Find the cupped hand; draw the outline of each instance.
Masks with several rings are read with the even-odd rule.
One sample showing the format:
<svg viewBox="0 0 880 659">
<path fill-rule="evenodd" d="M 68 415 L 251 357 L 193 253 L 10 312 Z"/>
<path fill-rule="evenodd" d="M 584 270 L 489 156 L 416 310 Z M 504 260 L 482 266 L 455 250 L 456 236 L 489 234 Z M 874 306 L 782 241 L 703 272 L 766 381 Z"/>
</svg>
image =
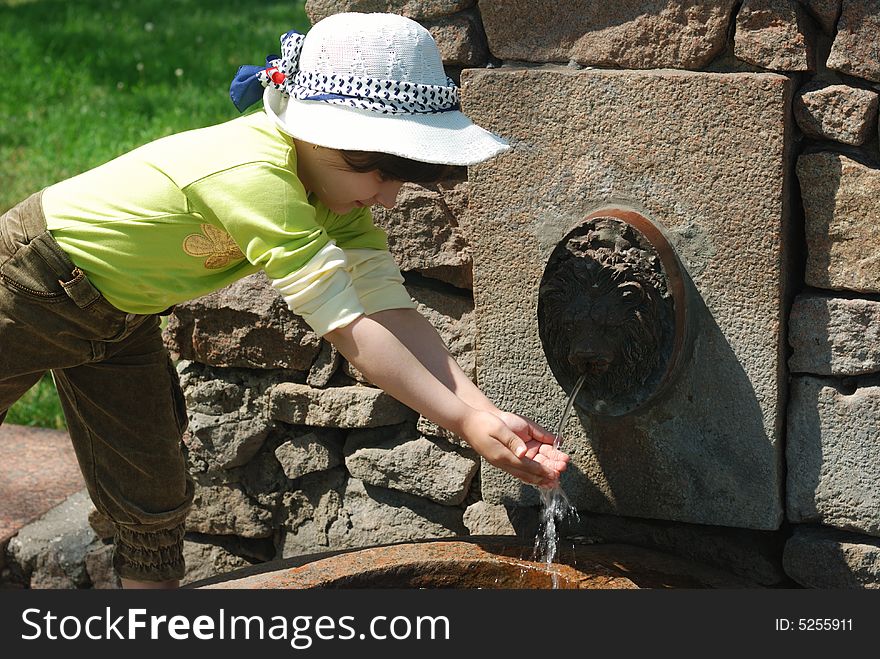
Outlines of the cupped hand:
<svg viewBox="0 0 880 659">
<path fill-rule="evenodd" d="M 501 413 L 504 417 L 492 413 L 475 410 L 463 424 L 463 438 L 482 456 L 491 464 L 530 484 L 540 487 L 552 487 L 558 484 L 561 472 L 565 470 L 569 457 L 552 446 L 553 436 L 530 420 L 515 414 Z"/>
<path fill-rule="evenodd" d="M 570 459 L 569 455 L 554 447 L 555 439 L 554 435 L 532 420 L 520 415 L 508 412 L 499 411 L 495 413 L 523 442 L 525 449 L 524 456 L 545 465 L 554 470 L 559 474 L 565 470 Z"/>
</svg>

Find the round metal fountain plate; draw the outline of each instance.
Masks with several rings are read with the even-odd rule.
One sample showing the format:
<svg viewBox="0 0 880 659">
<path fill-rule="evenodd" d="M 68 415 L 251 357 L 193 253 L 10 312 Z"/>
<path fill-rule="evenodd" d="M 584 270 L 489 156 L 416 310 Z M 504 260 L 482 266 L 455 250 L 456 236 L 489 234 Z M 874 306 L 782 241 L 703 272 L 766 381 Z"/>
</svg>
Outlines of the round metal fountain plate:
<svg viewBox="0 0 880 659">
<path fill-rule="evenodd" d="M 610 208 L 593 213 L 569 232 L 551 253 L 541 281 L 538 308 L 539 334 L 551 371 L 569 396 L 582 375 L 586 378 L 574 403 L 588 414 L 619 416 L 628 414 L 651 402 L 669 385 L 678 369 L 686 332 L 685 288 L 679 263 L 671 246 L 658 228 L 642 215 L 632 211 Z"/>
</svg>

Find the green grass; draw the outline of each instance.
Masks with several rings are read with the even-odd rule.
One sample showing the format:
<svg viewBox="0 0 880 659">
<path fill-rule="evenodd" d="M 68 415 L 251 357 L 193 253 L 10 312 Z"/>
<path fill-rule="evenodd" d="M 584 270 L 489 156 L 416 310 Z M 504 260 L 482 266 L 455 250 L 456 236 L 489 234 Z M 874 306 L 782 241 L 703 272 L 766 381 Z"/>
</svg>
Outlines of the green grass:
<svg viewBox="0 0 880 659">
<path fill-rule="evenodd" d="M 37 385 L 32 388 L 18 403 L 11 407 L 4 422 L 8 423 L 47 428 L 64 429 L 66 425 L 54 384 L 50 375 L 46 374 Z"/>
<path fill-rule="evenodd" d="M 267 1 L 227 0 L 0 0 L 0 58 L 5 74 L 0 93 L 0 214 L 41 188 L 95 166 L 137 146 L 166 135 L 231 119 L 238 115 L 227 94 L 230 81 L 241 64 L 262 64 L 267 54 L 279 52 L 279 36 L 292 27 L 304 32 L 309 26 L 302 0 Z M 51 380 L 44 379 L 32 393 L 32 403 L 23 401 L 11 408 L 7 421 L 32 425 L 55 424 L 57 405 Z"/>
<path fill-rule="evenodd" d="M 31 2 L 0 0 L 0 58 L 5 72 L 0 101 L 0 211 L 5 210 L 38 189 L 95 166 L 137 146 L 161 136 L 230 119 L 238 115 L 228 96 L 229 83 L 240 64 L 262 64 L 267 54 L 279 52 L 279 35 L 292 27 L 303 30 L 309 27 L 302 1 L 250 2 L 242 0 L 39 0 Z"/>
</svg>

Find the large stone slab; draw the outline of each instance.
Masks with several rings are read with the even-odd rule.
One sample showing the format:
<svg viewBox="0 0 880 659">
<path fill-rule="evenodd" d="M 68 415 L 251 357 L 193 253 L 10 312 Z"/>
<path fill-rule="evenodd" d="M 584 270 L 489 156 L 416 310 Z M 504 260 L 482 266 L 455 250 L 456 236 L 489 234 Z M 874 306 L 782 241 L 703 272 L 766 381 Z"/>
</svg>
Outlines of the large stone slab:
<svg viewBox="0 0 880 659">
<path fill-rule="evenodd" d="M 342 493 L 346 477 L 343 468 L 338 468 L 305 475 L 302 479 L 297 490 L 283 494 L 282 511 L 288 511 L 281 532 L 280 558 L 316 553 L 332 548 L 328 530 L 337 518 L 342 504 Z"/>
<path fill-rule="evenodd" d="M 478 14 L 474 11 L 470 10 L 455 15 L 422 21 L 423 26 L 427 29 L 436 42 L 444 65 L 454 67 L 469 67 L 485 65 L 488 58 L 488 49 L 481 21 Z"/>
<path fill-rule="evenodd" d="M 880 395 L 880 386 L 859 387 L 853 391 L 842 391 L 832 382 L 810 377 L 793 379 L 789 412 L 789 423 L 786 455 L 788 467 L 787 480 L 787 516 L 790 522 L 818 523 L 828 526 L 880 536 Z"/>
<path fill-rule="evenodd" d="M 866 246 L 880 244 L 880 208 L 877 203 L 880 193 L 880 169 L 868 166 L 839 153 L 820 152 L 801 155 L 797 163 L 797 173 L 801 186 L 806 225 L 807 259 L 805 278 L 807 284 L 819 288 L 876 293 L 880 292 L 880 253 L 875 249 L 866 249 Z"/>
<path fill-rule="evenodd" d="M 858 588 L 880 589 L 880 542 L 872 538 L 820 527 L 798 526 L 786 544 L 783 555 L 783 563 L 787 574 L 804 587 L 827 589 Z"/>
<path fill-rule="evenodd" d="M 568 397 L 551 374 L 540 343 L 536 313 L 539 283 L 550 253 L 570 228 L 599 206 L 622 205 L 640 210 L 667 234 L 694 285 L 688 311 L 693 323 L 693 341 L 683 373 L 663 401 L 644 411 L 614 419 L 572 414 L 562 440 L 574 460 L 562 483 L 577 506 L 599 512 L 760 529 L 776 529 L 782 520 L 780 446 L 785 375 L 783 326 L 785 293 L 783 250 L 788 223 L 786 162 L 791 131 L 788 109 L 793 91 L 787 78 L 774 74 L 715 74 L 682 72 L 574 71 L 558 68 L 469 70 L 463 74 L 465 108 L 478 122 L 512 140 L 512 152 L 470 170 L 478 347 L 478 381 L 499 406 L 530 416 L 550 429 L 557 425 Z M 483 463 L 482 497 L 490 503 L 537 502 L 535 491 Z"/>
<path fill-rule="evenodd" d="M 724 50 L 734 0 L 710 0 L 697 3 L 683 3 L 677 0 L 620 0 L 616 2 L 598 2 L 587 0 L 481 0 L 479 5 L 491 53 L 502 59 L 536 62 L 566 62 L 573 60 L 581 64 L 639 69 L 662 68 L 701 68 Z"/>
<path fill-rule="evenodd" d="M 187 539 L 184 543 L 183 552 L 186 569 L 185 575 L 181 580 L 181 586 L 230 572 L 240 568 L 250 566 L 252 562 L 227 550 L 223 547 L 206 542 Z"/>
<path fill-rule="evenodd" d="M 333 468 L 342 462 L 342 444 L 340 433 L 334 430 L 317 429 L 313 431 L 302 435 L 281 444 L 273 453 L 281 465 L 287 478 L 296 479 L 308 474 Z"/>
<path fill-rule="evenodd" d="M 790 369 L 794 372 L 836 376 L 856 376 L 880 372 L 880 302 L 871 300 L 836 298 L 813 294 L 802 294 L 795 299 L 790 316 L 789 341 L 794 351 L 789 361 Z"/>
<path fill-rule="evenodd" d="M 582 514 L 578 522 L 573 524 L 568 534 L 587 536 L 592 542 L 632 545 L 650 548 L 726 570 L 766 586 L 778 585 L 787 581 L 780 558 L 785 541 L 779 533 L 771 531 L 758 531 L 674 522 L 623 517 L 615 515 Z"/>
</svg>

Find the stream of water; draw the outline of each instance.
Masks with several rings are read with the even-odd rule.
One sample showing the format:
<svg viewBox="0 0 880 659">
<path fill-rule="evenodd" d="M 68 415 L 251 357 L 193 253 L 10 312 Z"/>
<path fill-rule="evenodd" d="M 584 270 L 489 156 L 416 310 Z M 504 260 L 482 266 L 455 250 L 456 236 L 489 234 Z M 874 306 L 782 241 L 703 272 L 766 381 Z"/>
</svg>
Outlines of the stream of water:
<svg viewBox="0 0 880 659">
<path fill-rule="evenodd" d="M 539 488 L 542 504 L 542 509 L 533 551 L 534 556 L 533 560 L 545 563 L 547 570 L 551 575 L 553 588 L 558 588 L 558 580 L 556 572 L 552 570 L 552 564 L 557 554 L 558 542 L 558 525 L 570 518 L 574 521 L 579 520 L 576 509 L 572 505 L 559 484 L 553 488 Z M 560 448 L 562 441 L 562 431 L 570 415 L 576 397 L 585 379 L 585 374 L 576 383 L 555 433 L 554 448 Z"/>
</svg>

